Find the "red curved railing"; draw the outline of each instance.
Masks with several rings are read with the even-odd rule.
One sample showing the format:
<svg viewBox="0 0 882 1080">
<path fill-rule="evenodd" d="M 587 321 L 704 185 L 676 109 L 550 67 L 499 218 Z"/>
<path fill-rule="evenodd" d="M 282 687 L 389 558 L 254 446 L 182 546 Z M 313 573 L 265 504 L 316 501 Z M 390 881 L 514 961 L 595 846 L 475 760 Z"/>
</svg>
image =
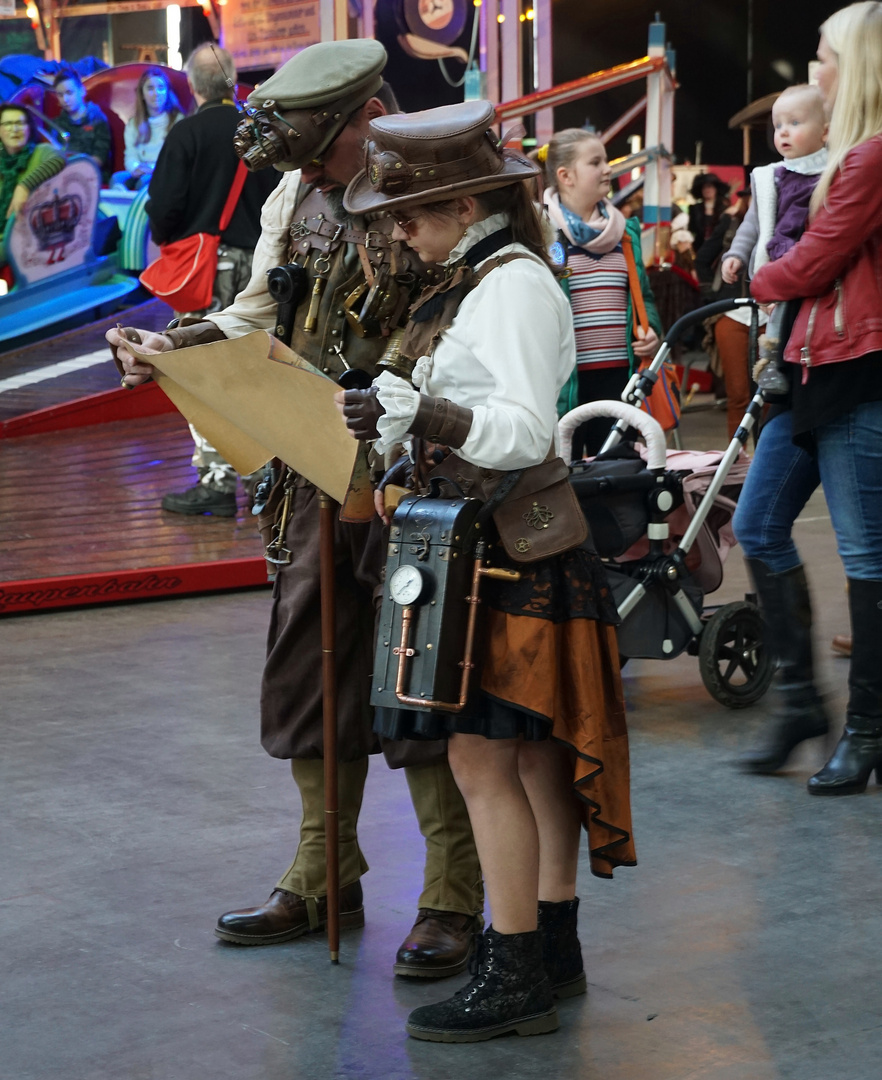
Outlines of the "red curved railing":
<svg viewBox="0 0 882 1080">
<path fill-rule="evenodd" d="M 496 108 L 496 116 L 499 121 L 530 114 L 540 109 L 562 105 L 610 88 L 641 79 L 665 67 L 666 63 L 664 57 L 647 57 L 599 71 L 546 90 L 538 91 L 508 102 L 500 103 Z"/>
</svg>

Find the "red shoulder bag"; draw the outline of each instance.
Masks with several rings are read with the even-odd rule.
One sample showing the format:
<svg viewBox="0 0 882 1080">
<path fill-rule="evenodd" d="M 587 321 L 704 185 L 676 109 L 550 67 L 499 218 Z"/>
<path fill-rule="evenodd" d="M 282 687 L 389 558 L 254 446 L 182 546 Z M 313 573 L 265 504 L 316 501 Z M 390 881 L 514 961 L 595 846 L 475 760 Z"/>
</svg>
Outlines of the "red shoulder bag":
<svg viewBox="0 0 882 1080">
<path fill-rule="evenodd" d="M 160 245 L 160 256 L 141 273 L 139 280 L 156 298 L 166 301 L 177 312 L 193 312 L 207 308 L 211 303 L 217 268 L 217 255 L 221 234 L 228 227 L 243 188 L 247 173 L 245 163 L 240 161 L 219 221 L 218 234 L 200 232 L 173 242 Z"/>
</svg>

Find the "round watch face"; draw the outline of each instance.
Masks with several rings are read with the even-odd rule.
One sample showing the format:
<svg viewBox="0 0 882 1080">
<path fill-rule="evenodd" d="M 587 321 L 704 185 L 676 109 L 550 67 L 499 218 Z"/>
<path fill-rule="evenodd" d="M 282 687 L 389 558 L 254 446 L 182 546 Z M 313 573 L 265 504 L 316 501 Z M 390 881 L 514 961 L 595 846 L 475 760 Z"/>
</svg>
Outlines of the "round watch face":
<svg viewBox="0 0 882 1080">
<path fill-rule="evenodd" d="M 413 604 L 419 599 L 424 587 L 424 578 L 419 568 L 409 565 L 404 565 L 396 568 L 389 581 L 389 587 L 391 598 L 397 603 L 403 606 L 408 606 Z"/>
</svg>

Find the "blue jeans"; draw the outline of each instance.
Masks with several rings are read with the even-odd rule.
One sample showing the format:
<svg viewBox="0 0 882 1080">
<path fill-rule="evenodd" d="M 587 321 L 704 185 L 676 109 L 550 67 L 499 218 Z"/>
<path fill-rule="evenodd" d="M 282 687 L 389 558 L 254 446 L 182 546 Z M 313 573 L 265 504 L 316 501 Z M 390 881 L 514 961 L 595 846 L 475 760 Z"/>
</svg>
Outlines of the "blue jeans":
<svg viewBox="0 0 882 1080">
<path fill-rule="evenodd" d="M 792 414 L 787 410 L 764 424 L 733 518 L 733 529 L 746 557 L 763 561 L 774 574 L 782 574 L 798 566 L 801 561 L 792 537 L 793 523 L 821 481 L 818 464 L 807 452 L 791 442 Z"/>
<path fill-rule="evenodd" d="M 837 548 L 848 578 L 882 581 L 882 400 L 862 404 L 848 414 L 815 430 L 820 474 L 837 540 Z"/>
</svg>

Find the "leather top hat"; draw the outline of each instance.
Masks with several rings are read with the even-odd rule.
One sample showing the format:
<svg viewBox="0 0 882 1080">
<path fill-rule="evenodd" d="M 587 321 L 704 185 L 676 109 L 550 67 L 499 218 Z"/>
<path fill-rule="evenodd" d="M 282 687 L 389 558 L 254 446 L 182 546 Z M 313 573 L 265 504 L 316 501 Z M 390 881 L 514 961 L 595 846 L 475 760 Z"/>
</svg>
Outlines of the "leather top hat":
<svg viewBox="0 0 882 1080">
<path fill-rule="evenodd" d="M 388 59 L 383 44 L 373 39 L 356 39 L 318 43 L 300 51 L 247 97 L 248 105 L 256 111 L 256 119 L 263 124 L 272 123 L 276 138 L 281 144 L 266 162 L 250 161 L 247 145 L 236 150 L 252 169 L 271 163 L 283 171 L 300 168 L 321 155 L 340 133 L 355 112 L 377 93 L 383 82 L 382 73 Z"/>
<path fill-rule="evenodd" d="M 475 194 L 528 179 L 538 174 L 539 167 L 517 152 L 502 149 L 491 126 L 495 119 L 495 107 L 488 101 L 469 101 L 420 112 L 379 117 L 370 123 L 370 134 L 366 149 L 365 170 L 357 175 L 348 186 L 344 198 L 345 208 L 354 214 L 441 201 L 461 195 Z"/>
</svg>

